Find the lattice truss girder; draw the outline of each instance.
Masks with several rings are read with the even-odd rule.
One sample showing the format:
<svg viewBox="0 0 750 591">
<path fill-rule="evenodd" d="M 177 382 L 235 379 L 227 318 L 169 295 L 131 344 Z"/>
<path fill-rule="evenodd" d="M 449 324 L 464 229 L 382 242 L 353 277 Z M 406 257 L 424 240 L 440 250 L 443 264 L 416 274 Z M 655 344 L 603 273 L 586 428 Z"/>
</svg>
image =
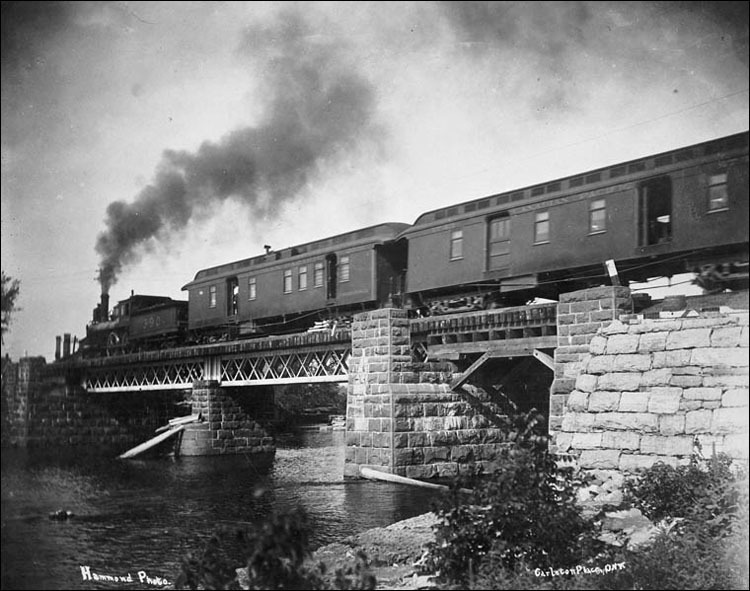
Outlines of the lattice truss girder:
<svg viewBox="0 0 750 591">
<path fill-rule="evenodd" d="M 91 369 L 86 374 L 84 381 L 84 388 L 89 391 L 111 391 L 180 389 L 192 386 L 193 381 L 203 379 L 204 375 L 204 363 L 200 360 L 185 361 L 174 360 L 158 364 L 121 366 Z"/>
<path fill-rule="evenodd" d="M 191 387 L 195 380 L 208 379 L 218 379 L 224 385 L 248 385 L 329 382 L 342 382 L 348 379 L 348 360 L 351 351 L 349 347 L 312 351 L 236 355 L 196 360 L 166 360 L 162 363 L 92 368 L 87 371 L 84 380 L 84 388 L 89 391 L 108 392 L 142 390 L 182 389 Z"/>
<path fill-rule="evenodd" d="M 221 384 L 273 384 L 319 382 L 337 382 L 346 381 L 348 374 L 348 359 L 350 355 L 350 348 L 275 353 L 270 353 L 260 356 L 245 356 L 221 357 Z"/>
</svg>

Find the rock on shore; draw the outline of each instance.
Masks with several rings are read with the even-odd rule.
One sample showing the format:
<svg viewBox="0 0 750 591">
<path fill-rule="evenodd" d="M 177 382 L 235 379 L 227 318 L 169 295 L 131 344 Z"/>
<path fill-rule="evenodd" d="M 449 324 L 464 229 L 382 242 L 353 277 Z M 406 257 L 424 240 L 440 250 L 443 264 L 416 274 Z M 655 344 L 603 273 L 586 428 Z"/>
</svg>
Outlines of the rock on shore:
<svg viewBox="0 0 750 591">
<path fill-rule="evenodd" d="M 322 562 L 326 567 L 326 572 L 332 575 L 338 569 L 344 569 L 355 564 L 357 552 L 362 551 L 367 555 L 372 571 L 377 579 L 377 588 L 403 590 L 428 588 L 432 586 L 427 577 L 419 576 L 415 563 L 421 558 L 428 543 L 434 540 L 433 525 L 438 521 L 435 513 L 427 513 L 416 517 L 395 523 L 384 528 L 374 528 L 357 535 L 348 537 L 341 542 L 327 545 L 320 548 L 313 553 L 312 561 L 316 564 Z"/>
</svg>

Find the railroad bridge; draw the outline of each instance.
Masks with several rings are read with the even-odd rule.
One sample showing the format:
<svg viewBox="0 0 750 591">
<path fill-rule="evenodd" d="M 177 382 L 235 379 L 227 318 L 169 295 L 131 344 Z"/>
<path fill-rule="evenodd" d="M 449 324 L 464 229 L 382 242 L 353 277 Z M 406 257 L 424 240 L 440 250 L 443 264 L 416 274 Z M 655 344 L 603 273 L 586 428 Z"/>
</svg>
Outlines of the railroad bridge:
<svg viewBox="0 0 750 591">
<path fill-rule="evenodd" d="M 554 431 L 562 421 L 563 400 L 575 381 L 576 360 L 588 351 L 588 343 L 599 328 L 633 307 L 626 287 L 600 287 L 562 295 L 559 302 L 424 318 L 409 318 L 405 310 L 381 309 L 357 314 L 349 328 L 204 345 L 85 360 L 66 360 L 53 364 L 89 396 L 181 390 L 189 397 L 193 416 L 201 416 L 201 422 L 189 424 L 182 434 L 182 454 L 193 455 L 247 452 L 258 446 L 268 450 L 269 438 L 251 417 L 248 410 L 271 386 L 299 383 L 347 383 L 346 476 L 357 476 L 363 466 L 414 477 L 451 476 L 468 464 L 491 464 L 506 438 L 490 411 L 511 402 L 521 409 L 534 407 L 548 414 L 550 429 Z"/>
<path fill-rule="evenodd" d="M 117 392 L 179 389 L 190 388 L 196 380 L 216 380 L 222 387 L 311 383 L 344 383 L 349 381 L 349 360 L 352 349 L 352 330 L 348 327 L 314 332 L 146 352 L 76 361 L 73 365 L 80 373 L 82 387 L 89 392 Z M 412 353 L 415 360 L 459 360 L 473 355 L 490 353 L 499 357 L 515 357 L 533 354 L 534 350 L 556 348 L 556 303 L 537 305 L 410 320 L 409 328 Z"/>
</svg>

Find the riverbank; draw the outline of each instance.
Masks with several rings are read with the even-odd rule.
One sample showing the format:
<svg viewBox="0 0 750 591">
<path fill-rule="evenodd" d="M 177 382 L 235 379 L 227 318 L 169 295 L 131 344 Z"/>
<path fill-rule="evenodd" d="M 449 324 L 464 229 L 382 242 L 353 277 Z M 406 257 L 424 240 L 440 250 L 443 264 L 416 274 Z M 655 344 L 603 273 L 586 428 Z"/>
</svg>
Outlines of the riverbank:
<svg viewBox="0 0 750 591">
<path fill-rule="evenodd" d="M 337 571 L 345 572 L 349 569 L 354 569 L 357 563 L 357 555 L 361 552 L 367 556 L 371 571 L 377 582 L 376 589 L 404 591 L 433 588 L 434 584 L 430 581 L 430 577 L 419 574 L 417 565 L 425 551 L 427 544 L 434 540 L 433 525 L 438 521 L 435 513 L 426 513 L 415 517 L 397 522 L 386 527 L 373 528 L 352 536 L 346 537 L 342 541 L 325 545 L 316 550 L 307 562 L 311 569 L 316 570 L 321 563 L 325 568 L 325 581 L 333 588 L 333 580 Z M 249 588 L 245 569 L 239 568 L 237 572 L 239 586 L 243 589 Z"/>
<path fill-rule="evenodd" d="M 418 569 L 415 565 L 422 557 L 428 543 L 434 541 L 433 525 L 438 521 L 434 512 L 421 515 L 395 523 L 386 527 L 371 529 L 356 535 L 350 536 L 339 542 L 325 545 L 314 552 L 311 560 L 313 564 L 322 563 L 326 566 L 326 572 L 332 575 L 339 569 L 344 570 L 355 565 L 357 552 L 364 552 L 369 561 L 371 570 L 377 580 L 377 589 L 412 590 L 429 588 L 433 586 L 427 577 L 419 575 Z"/>
</svg>

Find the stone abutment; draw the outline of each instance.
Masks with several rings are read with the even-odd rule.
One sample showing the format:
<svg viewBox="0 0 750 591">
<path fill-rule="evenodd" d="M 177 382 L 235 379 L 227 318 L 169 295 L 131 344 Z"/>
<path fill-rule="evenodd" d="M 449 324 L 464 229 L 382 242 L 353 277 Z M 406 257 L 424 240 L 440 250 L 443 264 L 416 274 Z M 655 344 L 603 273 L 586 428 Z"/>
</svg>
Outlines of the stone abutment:
<svg viewBox="0 0 750 591">
<path fill-rule="evenodd" d="M 352 329 L 352 353 L 349 363 L 349 384 L 346 421 L 345 477 L 358 477 L 362 466 L 413 478 L 451 477 L 465 470 L 479 466 L 490 469 L 504 441 L 503 431 L 492 424 L 481 410 L 481 404 L 451 390 L 452 368 L 446 364 L 412 362 L 409 323 L 406 310 L 383 309 L 356 315 Z"/>
</svg>

